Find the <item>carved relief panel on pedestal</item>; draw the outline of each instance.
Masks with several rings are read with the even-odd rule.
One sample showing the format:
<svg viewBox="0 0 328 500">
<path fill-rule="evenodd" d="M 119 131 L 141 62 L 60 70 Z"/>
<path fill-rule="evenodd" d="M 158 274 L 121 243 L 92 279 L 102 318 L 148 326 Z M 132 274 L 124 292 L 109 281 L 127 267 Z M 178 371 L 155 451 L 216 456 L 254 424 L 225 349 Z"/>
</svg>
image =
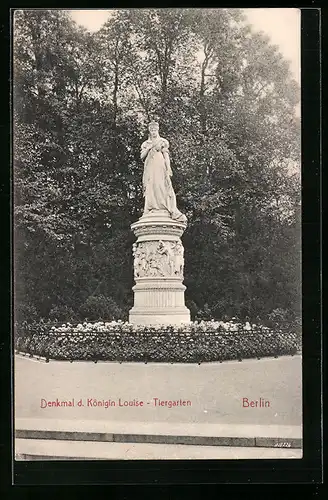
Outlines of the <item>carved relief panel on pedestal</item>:
<svg viewBox="0 0 328 500">
<path fill-rule="evenodd" d="M 134 264 L 134 279 L 146 277 L 178 277 L 183 278 L 184 256 L 184 249 L 181 241 L 148 241 L 136 243 L 133 246 Z"/>
</svg>

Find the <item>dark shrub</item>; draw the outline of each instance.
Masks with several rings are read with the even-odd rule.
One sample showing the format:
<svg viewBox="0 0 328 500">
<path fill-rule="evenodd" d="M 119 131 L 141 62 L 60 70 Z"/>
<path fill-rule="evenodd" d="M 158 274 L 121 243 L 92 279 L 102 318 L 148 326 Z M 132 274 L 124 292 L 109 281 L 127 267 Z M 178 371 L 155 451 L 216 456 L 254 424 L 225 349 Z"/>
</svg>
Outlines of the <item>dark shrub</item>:
<svg viewBox="0 0 328 500">
<path fill-rule="evenodd" d="M 122 310 L 111 297 L 107 297 L 103 295 L 98 295 L 96 296 L 89 296 L 85 303 L 81 307 L 79 312 L 82 319 L 91 320 L 105 320 L 107 321 L 119 319 L 124 315 Z"/>
<path fill-rule="evenodd" d="M 16 303 L 16 306 L 14 312 L 15 321 L 22 322 L 27 322 L 31 323 L 37 320 L 40 316 L 35 306 L 31 305 L 27 303 Z"/>
<path fill-rule="evenodd" d="M 52 308 L 49 314 L 49 319 L 52 321 L 66 321 L 71 320 L 69 321 L 74 321 L 78 319 L 73 309 L 65 305 L 61 306 L 56 306 Z"/>
</svg>

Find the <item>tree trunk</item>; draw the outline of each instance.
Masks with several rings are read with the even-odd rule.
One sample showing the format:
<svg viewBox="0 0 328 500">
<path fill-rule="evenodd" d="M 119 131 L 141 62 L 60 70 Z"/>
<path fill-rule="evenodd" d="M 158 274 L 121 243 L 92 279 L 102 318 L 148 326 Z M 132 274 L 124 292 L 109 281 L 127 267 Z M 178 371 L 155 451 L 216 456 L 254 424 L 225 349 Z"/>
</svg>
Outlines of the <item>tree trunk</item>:
<svg viewBox="0 0 328 500">
<path fill-rule="evenodd" d="M 115 56 L 114 75 L 114 79 L 113 100 L 113 122 L 114 128 L 116 128 L 117 120 L 118 106 L 117 97 L 118 99 L 119 81 L 119 65 L 118 48 L 119 42 L 120 41 L 116 40 L 115 49 Z"/>
<path fill-rule="evenodd" d="M 118 102 L 117 102 L 119 83 L 119 78 L 118 71 L 119 71 L 118 67 L 118 63 L 117 62 L 115 66 L 114 81 L 113 100 L 113 124 L 115 129 L 116 127 L 117 122 L 118 106 Z"/>
</svg>

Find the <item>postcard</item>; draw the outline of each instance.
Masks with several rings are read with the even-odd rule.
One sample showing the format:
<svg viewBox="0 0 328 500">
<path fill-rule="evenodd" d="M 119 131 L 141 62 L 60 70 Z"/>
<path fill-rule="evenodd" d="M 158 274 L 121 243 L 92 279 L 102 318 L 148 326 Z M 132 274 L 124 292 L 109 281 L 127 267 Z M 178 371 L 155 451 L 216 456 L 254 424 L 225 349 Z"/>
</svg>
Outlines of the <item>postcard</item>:
<svg viewBox="0 0 328 500">
<path fill-rule="evenodd" d="M 301 241 L 301 145 L 300 10 L 293 8 L 216 9 L 206 8 L 147 8 L 102 10 L 16 9 L 13 16 L 13 178 L 14 200 L 14 393 L 15 461 L 92 460 L 301 459 L 303 455 L 302 406 Z"/>
</svg>

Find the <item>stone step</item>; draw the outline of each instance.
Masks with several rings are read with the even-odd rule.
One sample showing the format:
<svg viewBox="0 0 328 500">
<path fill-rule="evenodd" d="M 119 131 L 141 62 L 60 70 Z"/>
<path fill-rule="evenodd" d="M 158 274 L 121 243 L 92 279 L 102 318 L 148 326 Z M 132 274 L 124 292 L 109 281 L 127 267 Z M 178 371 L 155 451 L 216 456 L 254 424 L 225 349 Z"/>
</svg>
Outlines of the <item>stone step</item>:
<svg viewBox="0 0 328 500">
<path fill-rule="evenodd" d="M 185 423 L 147 422 L 97 421 L 83 421 L 73 420 L 69 421 L 50 419 L 16 419 L 15 428 L 15 435 L 17 439 L 34 439 L 105 442 L 126 443 L 142 443 L 209 446 L 258 447 L 288 448 L 298 449 L 302 448 L 302 426 L 266 425 L 192 424 Z"/>
<path fill-rule="evenodd" d="M 244 447 L 193 446 L 156 444 L 143 444 L 67 441 L 20 439 L 16 439 L 15 446 L 15 460 L 124 460 L 134 459 L 138 460 L 193 459 L 214 459 L 218 460 L 227 459 L 302 459 L 302 453 L 300 449 Z"/>
</svg>

